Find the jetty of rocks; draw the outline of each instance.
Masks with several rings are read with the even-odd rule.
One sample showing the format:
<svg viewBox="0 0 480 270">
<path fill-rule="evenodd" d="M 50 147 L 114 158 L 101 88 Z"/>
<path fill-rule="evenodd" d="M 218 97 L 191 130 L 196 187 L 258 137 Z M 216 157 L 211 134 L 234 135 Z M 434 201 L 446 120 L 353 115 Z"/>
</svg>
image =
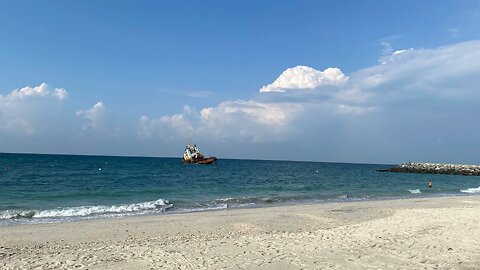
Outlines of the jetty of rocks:
<svg viewBox="0 0 480 270">
<path fill-rule="evenodd" d="M 435 174 L 444 174 L 465 175 L 469 175 L 480 176 L 480 165 L 474 165 L 452 164 L 426 163 L 417 163 L 409 162 L 407 163 L 403 163 L 396 167 L 391 168 L 382 170 L 377 170 L 383 172 L 391 172 L 412 173 Z"/>
</svg>

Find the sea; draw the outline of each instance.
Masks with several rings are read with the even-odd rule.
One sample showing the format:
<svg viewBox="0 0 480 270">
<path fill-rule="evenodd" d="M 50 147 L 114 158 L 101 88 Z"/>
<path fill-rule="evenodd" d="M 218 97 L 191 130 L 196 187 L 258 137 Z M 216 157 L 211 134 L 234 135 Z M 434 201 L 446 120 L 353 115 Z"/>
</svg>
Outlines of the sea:
<svg viewBox="0 0 480 270">
<path fill-rule="evenodd" d="M 315 204 L 334 202 L 430 197 L 480 194 L 480 176 L 411 174 L 380 172 L 376 170 L 390 168 L 392 164 L 359 164 L 316 162 L 251 160 L 220 159 L 213 165 L 183 164 L 180 158 L 92 156 L 65 155 L 17 154 L 0 153 L 0 226 L 18 224 L 65 222 L 89 219 L 110 218 L 138 215 L 165 215 L 179 213 L 228 209 Z M 433 188 L 428 188 L 428 180 L 433 181 Z"/>
</svg>

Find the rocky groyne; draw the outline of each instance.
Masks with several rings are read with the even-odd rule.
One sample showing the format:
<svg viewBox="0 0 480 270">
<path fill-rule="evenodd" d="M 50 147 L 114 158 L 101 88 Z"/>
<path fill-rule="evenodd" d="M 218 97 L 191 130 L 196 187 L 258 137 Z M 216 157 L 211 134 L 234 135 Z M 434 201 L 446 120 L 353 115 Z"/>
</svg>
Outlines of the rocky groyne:
<svg viewBox="0 0 480 270">
<path fill-rule="evenodd" d="M 377 170 L 383 172 L 391 172 L 412 173 L 435 174 L 444 174 L 465 175 L 469 175 L 480 176 L 480 165 L 474 165 L 452 164 L 426 163 L 416 163 L 408 162 L 392 168 L 381 170 Z"/>
</svg>

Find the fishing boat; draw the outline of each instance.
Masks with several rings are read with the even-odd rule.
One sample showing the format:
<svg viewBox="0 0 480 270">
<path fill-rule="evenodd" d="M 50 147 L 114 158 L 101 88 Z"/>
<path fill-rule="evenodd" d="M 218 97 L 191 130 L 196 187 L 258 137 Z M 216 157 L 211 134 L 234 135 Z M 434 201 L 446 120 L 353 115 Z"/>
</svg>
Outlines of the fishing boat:
<svg viewBox="0 0 480 270">
<path fill-rule="evenodd" d="M 217 158 L 215 157 L 206 157 L 199 151 L 197 146 L 195 145 L 197 144 L 188 144 L 184 152 L 183 157 L 183 161 L 184 163 L 197 164 L 211 164 L 215 162 L 216 162 Z"/>
</svg>

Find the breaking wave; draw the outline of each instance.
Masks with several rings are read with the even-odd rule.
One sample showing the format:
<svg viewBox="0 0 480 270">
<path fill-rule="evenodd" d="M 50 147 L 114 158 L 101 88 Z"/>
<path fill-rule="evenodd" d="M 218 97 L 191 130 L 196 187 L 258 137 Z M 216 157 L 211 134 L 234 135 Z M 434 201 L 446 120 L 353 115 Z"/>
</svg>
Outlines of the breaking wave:
<svg viewBox="0 0 480 270">
<path fill-rule="evenodd" d="M 352 196 L 345 194 L 334 197 L 328 197 L 320 198 L 309 195 L 287 195 L 267 196 L 263 197 L 257 196 L 248 196 L 233 198 L 234 197 L 218 198 L 206 204 L 202 204 L 201 206 L 206 206 L 210 207 L 215 206 L 226 206 L 226 208 L 260 207 L 267 205 L 284 205 L 308 203 L 314 203 L 332 201 L 353 201 L 366 200 L 370 198 L 369 196 Z"/>
<path fill-rule="evenodd" d="M 60 218 L 83 217 L 102 215 L 114 215 L 138 213 L 152 211 L 165 211 L 174 206 L 166 200 L 162 199 L 157 200 L 131 204 L 111 205 L 83 206 L 59 208 L 44 210 L 10 210 L 0 211 L 0 219 L 42 218 Z"/>
<path fill-rule="evenodd" d="M 264 197 L 256 196 L 246 196 L 235 198 L 230 197 L 222 198 L 218 198 L 207 204 L 215 206 L 220 205 L 225 205 L 229 208 L 245 207 L 252 206 L 258 206 L 276 204 L 288 203 L 292 203 L 299 202 L 311 199 L 311 196 L 297 195 L 292 196 L 268 196 Z"/>
<path fill-rule="evenodd" d="M 420 194 L 423 193 L 419 190 L 421 189 L 410 189 L 412 190 L 409 189 L 408 191 L 413 194 Z"/>
<path fill-rule="evenodd" d="M 480 187 L 476 187 L 478 188 L 470 188 L 463 190 L 459 190 L 464 193 L 468 193 L 473 194 L 480 193 Z"/>
</svg>

